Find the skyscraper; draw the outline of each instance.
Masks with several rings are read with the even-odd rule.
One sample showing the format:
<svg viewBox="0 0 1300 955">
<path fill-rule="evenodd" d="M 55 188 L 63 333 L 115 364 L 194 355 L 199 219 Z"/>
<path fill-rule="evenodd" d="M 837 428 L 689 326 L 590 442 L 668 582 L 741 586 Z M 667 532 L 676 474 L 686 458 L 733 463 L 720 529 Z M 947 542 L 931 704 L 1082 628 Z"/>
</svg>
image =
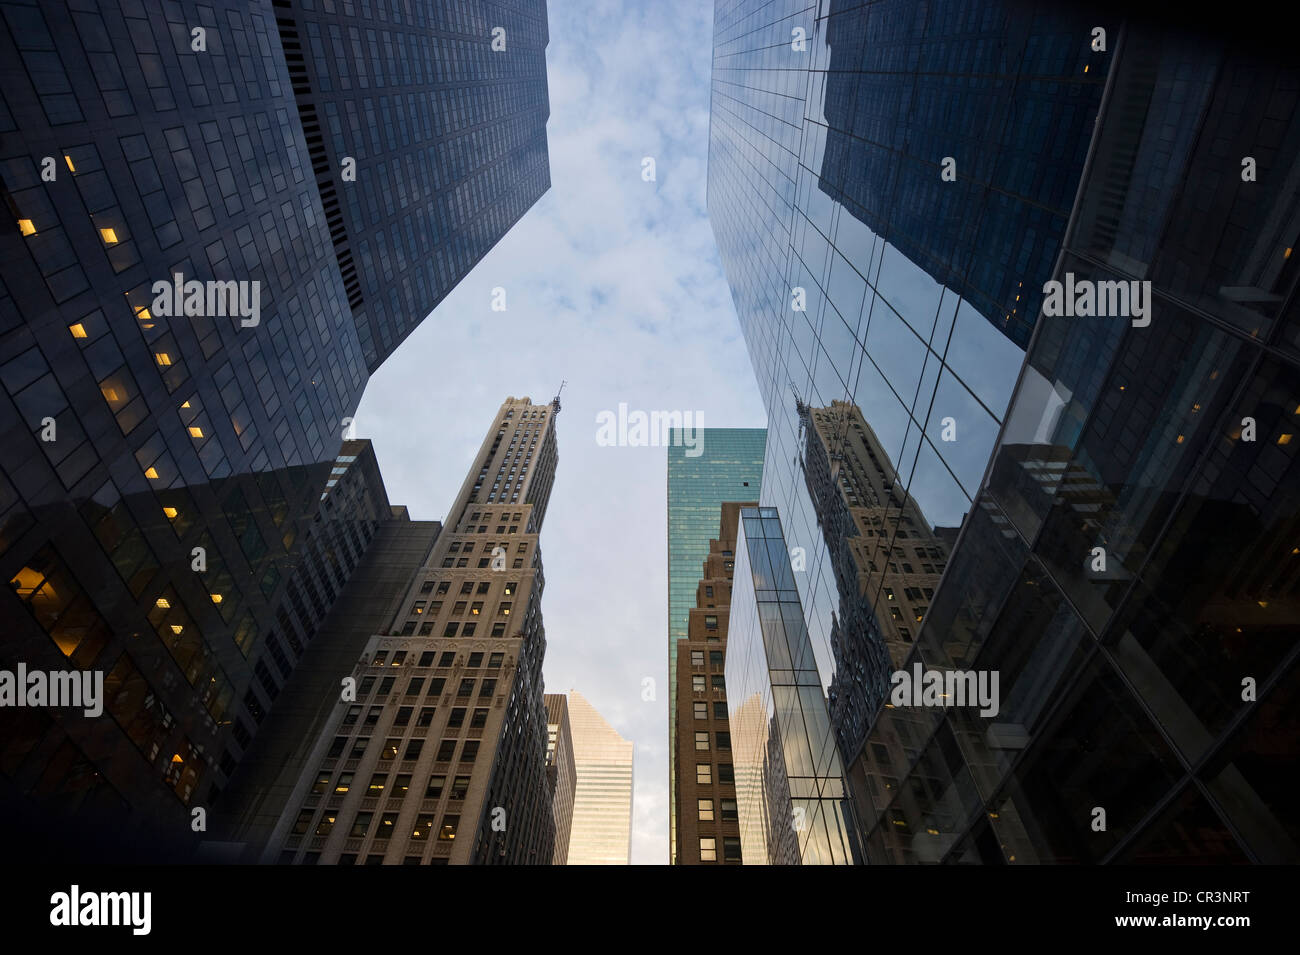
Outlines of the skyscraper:
<svg viewBox="0 0 1300 955">
<path fill-rule="evenodd" d="M 718 537 L 722 503 L 757 499 L 761 481 L 766 434 L 765 429 L 713 429 L 698 429 L 699 445 L 689 449 L 676 431 L 671 433 L 668 449 L 667 506 L 669 630 L 668 636 L 670 831 L 670 857 L 675 856 L 677 842 L 676 825 L 677 735 L 677 643 L 688 636 L 690 611 L 695 605 L 701 567 L 710 553 L 710 541 Z"/>
<path fill-rule="evenodd" d="M 386 15 L 382 7 L 277 0 L 274 23 L 282 45 L 312 172 L 320 192 L 332 247 L 367 367 L 373 371 L 550 187 L 546 134 L 549 107 L 545 63 L 548 29 L 545 0 L 485 0 L 469 5 L 440 0 L 423 0 Z"/>
<path fill-rule="evenodd" d="M 928 667 L 999 672 L 1002 706 L 988 719 L 971 709 L 894 708 L 882 711 L 864 746 L 865 776 L 858 787 L 871 860 L 1016 863 L 1297 862 L 1300 835 L 1286 795 L 1300 748 L 1292 712 L 1298 683 L 1296 578 L 1300 475 L 1295 436 L 1300 430 L 1300 326 L 1294 261 L 1300 141 L 1297 69 L 1215 40 L 1193 40 L 1126 24 L 1056 280 L 1151 282 L 1149 318 L 1042 316 L 979 499 L 950 557 L 914 652 Z M 1258 163 L 1253 175 L 1244 175 L 1243 156 Z"/>
<path fill-rule="evenodd" d="M 553 864 L 560 865 L 567 864 L 576 786 L 576 768 L 571 727 L 569 721 L 567 697 L 563 694 L 545 694 L 545 703 L 547 711 L 548 735 L 546 758 L 547 776 L 551 791 L 556 834 Z"/>
<path fill-rule="evenodd" d="M 289 582 L 369 373 L 545 188 L 545 25 L 541 2 L 470 10 L 462 4 L 428 1 L 377 27 L 284 2 L 144 3 L 0 5 L 0 61 L 6 64 L 0 123 L 0 191 L 11 218 L 0 239 L 0 419 L 7 454 L 0 468 L 0 568 L 11 585 L 0 598 L 7 633 L 0 664 L 104 672 L 113 703 L 96 719 L 71 712 L 54 723 L 31 711 L 6 728 L 0 799 L 68 838 L 69 852 L 92 854 L 97 841 L 119 839 L 112 851 L 187 851 L 193 808 L 213 808 L 332 600 L 327 590 L 294 594 Z M 506 52 L 493 51 L 492 19 L 507 29 Z"/>
<path fill-rule="evenodd" d="M 710 542 L 688 622 L 688 638 L 679 642 L 675 677 L 677 708 L 674 714 L 677 772 L 672 788 L 675 795 L 676 841 L 671 853 L 676 864 L 742 863 L 737 809 L 725 669 L 735 543 L 741 503 L 725 503 L 721 508 L 718 537 Z"/>
<path fill-rule="evenodd" d="M 567 865 L 625 865 L 630 864 L 634 744 L 620 735 L 581 694 L 571 689 L 568 696 L 568 711 L 573 743 L 576 781 Z"/>
<path fill-rule="evenodd" d="M 410 582 L 387 633 L 372 635 L 353 671 L 355 692 L 339 698 L 277 825 L 267 855 L 283 862 L 363 864 L 551 864 L 555 833 L 551 794 L 546 777 L 547 723 L 541 671 L 546 642 L 539 603 L 545 582 L 537 543 L 556 474 L 558 397 L 545 406 L 511 396 L 501 405 L 425 563 Z"/>
<path fill-rule="evenodd" d="M 776 508 L 746 506 L 740 510 L 726 672 L 730 709 L 736 734 L 733 741 L 741 850 L 747 864 L 854 864 L 863 860 L 842 761 L 832 727 L 821 674 L 809 638 L 788 549 Z"/>
</svg>

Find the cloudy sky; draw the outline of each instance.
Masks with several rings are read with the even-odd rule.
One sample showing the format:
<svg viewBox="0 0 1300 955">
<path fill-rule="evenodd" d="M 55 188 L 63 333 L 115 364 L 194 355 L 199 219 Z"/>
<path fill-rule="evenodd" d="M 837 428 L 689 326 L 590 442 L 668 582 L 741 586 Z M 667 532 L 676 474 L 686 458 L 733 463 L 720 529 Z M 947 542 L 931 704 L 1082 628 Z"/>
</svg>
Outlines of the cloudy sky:
<svg viewBox="0 0 1300 955">
<path fill-rule="evenodd" d="M 548 645 L 544 670 L 547 692 L 579 690 L 636 749 L 632 862 L 658 865 L 668 860 L 666 456 L 663 447 L 602 447 L 596 444 L 596 415 L 626 402 L 630 409 L 702 413 L 705 427 L 761 427 L 767 423 L 707 218 L 705 205 L 712 5 L 696 1 L 654 4 L 647 12 L 619 2 L 595 0 L 578 4 L 551 3 L 548 75 L 551 114 L 548 127 L 552 187 L 372 377 L 357 415 L 357 435 L 373 439 L 391 501 L 408 505 L 414 519 L 443 519 L 499 406 L 507 395 L 547 402 L 565 380 L 558 426 L 560 458 L 556 484 L 541 538 L 547 583 L 543 606 Z M 506 311 L 491 310 L 492 288 L 506 289 Z M 642 158 L 654 157 L 657 181 L 642 181 Z M 642 701 L 643 678 L 656 680 L 656 701 Z M 493 347 L 506 340 L 527 342 L 524 348 Z"/>
</svg>

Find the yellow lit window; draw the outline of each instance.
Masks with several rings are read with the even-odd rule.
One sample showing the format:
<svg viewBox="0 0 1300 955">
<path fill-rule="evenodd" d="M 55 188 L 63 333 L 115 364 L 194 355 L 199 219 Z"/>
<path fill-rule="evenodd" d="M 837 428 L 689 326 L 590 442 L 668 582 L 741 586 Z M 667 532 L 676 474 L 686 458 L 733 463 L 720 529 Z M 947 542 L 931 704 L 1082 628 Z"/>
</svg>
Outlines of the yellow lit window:
<svg viewBox="0 0 1300 955">
<path fill-rule="evenodd" d="M 201 427 L 197 426 L 190 426 L 188 429 L 190 435 L 194 438 L 203 438 L 203 433 Z"/>
<path fill-rule="evenodd" d="M 177 508 L 170 506 L 165 506 L 163 509 L 165 516 L 171 519 L 175 519 L 178 514 Z"/>
<path fill-rule="evenodd" d="M 1289 444 L 1293 436 L 1291 433 L 1285 433 L 1280 435 L 1277 442 L 1280 445 L 1285 445 Z"/>
<path fill-rule="evenodd" d="M 19 219 L 18 221 L 22 235 L 27 236 L 35 234 L 36 232 L 33 221 L 30 219 Z"/>
<path fill-rule="evenodd" d="M 69 170 L 75 174 L 76 170 L 73 161 L 70 156 L 65 154 L 64 156 L 65 162 Z"/>
<path fill-rule="evenodd" d="M 145 472 L 145 476 L 150 479 L 158 479 L 159 475 L 155 468 L 151 466 Z"/>
<path fill-rule="evenodd" d="M 76 323 L 68 327 L 74 338 L 83 339 L 87 337 L 87 333 L 84 327 L 81 323 Z"/>
<path fill-rule="evenodd" d="M 101 228 L 100 231 L 101 236 L 106 245 L 111 245 L 116 244 L 118 241 L 114 228 Z"/>
<path fill-rule="evenodd" d="M 169 354 L 165 352 L 159 352 L 154 354 L 158 365 L 165 367 L 172 364 Z"/>
<path fill-rule="evenodd" d="M 174 634 L 179 635 L 183 630 L 183 625 L 173 624 L 170 628 Z"/>
<path fill-rule="evenodd" d="M 161 609 L 170 609 L 170 602 L 165 598 L 161 597 L 156 599 L 156 606 Z"/>
<path fill-rule="evenodd" d="M 219 605 L 223 599 L 223 594 L 214 593 L 209 595 L 213 603 Z"/>
</svg>

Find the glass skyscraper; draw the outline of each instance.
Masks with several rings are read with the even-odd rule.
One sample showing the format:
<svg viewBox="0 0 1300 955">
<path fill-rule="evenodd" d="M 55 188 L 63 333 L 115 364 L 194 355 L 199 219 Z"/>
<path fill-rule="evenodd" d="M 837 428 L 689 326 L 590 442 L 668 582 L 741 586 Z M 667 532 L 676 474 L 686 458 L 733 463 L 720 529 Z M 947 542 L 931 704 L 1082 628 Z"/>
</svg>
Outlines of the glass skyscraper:
<svg viewBox="0 0 1300 955">
<path fill-rule="evenodd" d="M 759 497 L 767 430 L 708 428 L 694 432 L 700 444 L 692 448 L 683 443 L 681 433 L 672 430 L 667 451 L 667 515 L 669 624 L 668 649 L 670 788 L 670 846 L 677 846 L 674 800 L 676 780 L 676 729 L 674 717 L 676 710 L 677 642 L 688 637 L 688 622 L 710 541 L 718 537 L 722 503 L 730 501 L 752 501 Z"/>
<path fill-rule="evenodd" d="M 0 236 L 0 568 L 10 585 L 1 599 L 4 668 L 103 670 L 111 699 L 102 717 L 49 720 L 42 710 L 6 711 L 0 797 L 38 815 L 128 817 L 154 834 L 125 842 L 143 848 L 191 840 L 190 809 L 214 805 L 333 597 L 287 586 L 368 375 L 545 188 L 545 16 L 543 0 L 470 6 L 446 0 L 405 5 L 286 2 L 144 3 L 0 3 L 0 54 L 8 65 L 0 106 L 0 186 L 10 223 Z M 87 838 L 68 836 L 75 852 L 124 827 L 86 822 Z M 504 52 L 491 49 L 496 26 L 506 30 Z M 189 282 L 205 283 L 206 297 L 183 292 Z"/>
<path fill-rule="evenodd" d="M 1213 41 L 1191 41 L 1129 26 L 1120 39 L 1092 153 L 1055 279 L 1152 282 L 1153 303 L 1145 326 L 1120 318 L 1041 317 L 982 491 L 951 556 L 913 654 L 929 668 L 999 671 L 1002 703 L 999 714 L 985 720 L 973 710 L 885 709 L 867 739 L 857 788 L 872 861 L 986 863 L 1297 862 L 1300 831 L 1290 810 L 1300 743 L 1294 718 L 1299 671 L 1300 491 L 1300 321 L 1293 250 L 1300 228 L 1299 71 Z"/>
<path fill-rule="evenodd" d="M 1298 832 L 1283 807 L 1300 744 L 1282 714 L 1294 700 L 1296 680 L 1294 449 L 1300 409 L 1294 255 L 1297 225 L 1296 72 L 1212 41 L 1157 36 L 1143 29 L 1000 3 L 924 4 L 887 0 L 846 11 L 836 1 L 774 7 L 743 0 L 716 5 L 709 192 L 711 218 L 770 422 L 761 504 L 779 509 L 788 545 L 807 548 L 806 571 L 794 574 L 870 862 L 1295 861 Z M 913 667 L 1000 673 L 1001 711 L 890 704 L 884 676 Z M 1145 327 L 1124 317 L 1039 317 L 1047 281 L 1150 281 L 1155 301 Z M 1093 49 L 1093 27 L 1106 28 L 1107 51 Z M 956 158 L 956 181 L 941 178 L 945 157 Z M 934 92 L 956 84 L 978 92 L 969 97 Z"/>
</svg>

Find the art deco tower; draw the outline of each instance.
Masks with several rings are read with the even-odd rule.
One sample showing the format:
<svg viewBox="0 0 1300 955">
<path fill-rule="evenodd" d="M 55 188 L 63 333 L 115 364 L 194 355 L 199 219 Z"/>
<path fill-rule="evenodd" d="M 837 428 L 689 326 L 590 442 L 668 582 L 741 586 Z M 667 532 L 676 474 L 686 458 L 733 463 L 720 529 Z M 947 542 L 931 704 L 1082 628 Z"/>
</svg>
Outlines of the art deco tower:
<svg viewBox="0 0 1300 955">
<path fill-rule="evenodd" d="M 355 695 L 344 692 L 279 821 L 264 859 L 303 863 L 384 864 L 550 864 L 555 834 L 546 770 L 547 724 L 541 673 L 545 644 L 540 607 L 544 581 L 537 540 L 555 476 L 557 399 L 544 406 L 511 397 L 501 406 L 426 562 L 412 580 L 386 633 L 371 637 L 354 671 Z"/>
</svg>

